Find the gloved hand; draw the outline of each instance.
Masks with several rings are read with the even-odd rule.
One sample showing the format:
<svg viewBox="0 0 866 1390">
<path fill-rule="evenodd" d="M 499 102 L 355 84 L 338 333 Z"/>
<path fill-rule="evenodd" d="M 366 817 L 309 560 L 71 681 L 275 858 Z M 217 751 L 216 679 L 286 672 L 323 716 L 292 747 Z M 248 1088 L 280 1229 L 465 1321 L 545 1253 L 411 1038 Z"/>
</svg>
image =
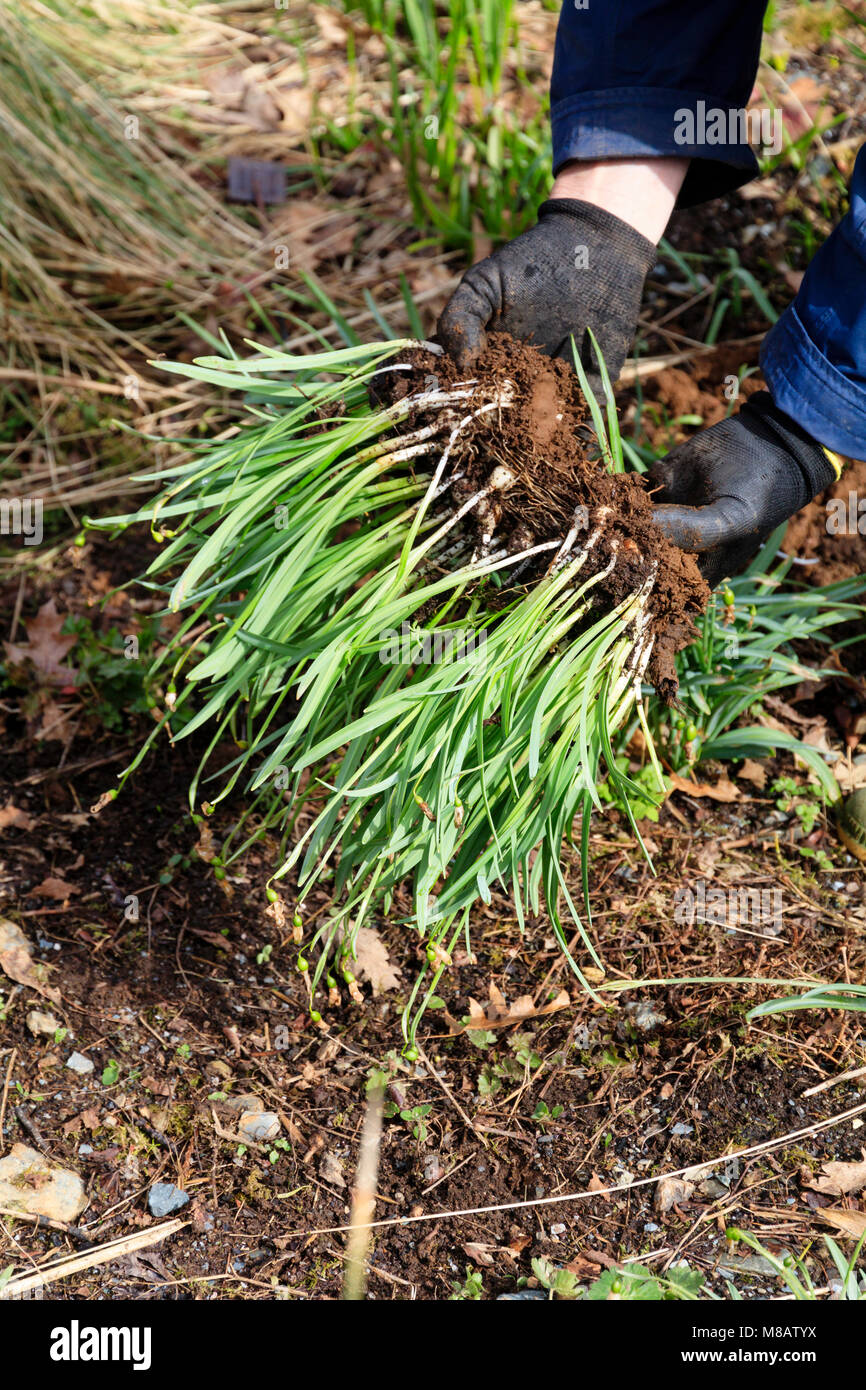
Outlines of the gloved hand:
<svg viewBox="0 0 866 1390">
<path fill-rule="evenodd" d="M 612 382 L 618 378 L 635 331 L 644 281 L 657 256 L 655 244 L 621 219 L 594 204 L 572 199 L 549 199 L 540 206 L 537 225 L 469 269 L 439 319 L 437 338 L 462 369 L 468 371 L 484 344 L 487 330 L 506 332 L 516 339 L 532 342 L 547 354 L 573 362 L 570 335 L 574 338 L 594 392 L 600 396 L 602 389 L 586 327 L 593 328 Z"/>
<path fill-rule="evenodd" d="M 830 455 L 791 418 L 776 407 L 768 391 L 754 394 L 736 415 L 700 432 L 652 466 L 650 482 L 662 490 L 654 493 L 654 519 L 670 539 L 683 550 L 698 554 L 701 571 L 711 586 L 746 566 L 775 528 L 799 511 L 839 475 Z"/>
</svg>

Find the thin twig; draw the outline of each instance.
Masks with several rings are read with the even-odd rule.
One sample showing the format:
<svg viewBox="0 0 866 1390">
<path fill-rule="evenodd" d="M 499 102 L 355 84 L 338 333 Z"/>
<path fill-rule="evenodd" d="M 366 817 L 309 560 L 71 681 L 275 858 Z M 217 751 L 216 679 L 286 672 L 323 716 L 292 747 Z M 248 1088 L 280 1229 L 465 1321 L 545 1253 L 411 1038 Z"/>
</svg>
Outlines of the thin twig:
<svg viewBox="0 0 866 1390">
<path fill-rule="evenodd" d="M 844 1072 L 802 1092 L 802 1098 L 810 1097 L 842 1083 L 859 1078 L 866 1075 L 866 1066 Z"/>
<path fill-rule="evenodd" d="M 3 1287 L 3 1299 L 15 1299 L 33 1290 L 43 1288 L 53 1283 L 89 1268 L 99 1266 L 120 1257 L 155 1245 L 189 1225 L 189 1221 L 173 1218 L 156 1227 L 119 1237 L 82 1254 L 64 1257 L 49 1265 L 42 1267 L 38 1273 L 11 1280 Z"/>
<path fill-rule="evenodd" d="M 375 1208 L 383 1109 L 383 1089 L 380 1084 L 370 1091 L 365 1109 L 353 1199 L 342 1297 L 346 1301 L 359 1301 L 363 1299 L 365 1286 L 365 1263 L 370 1241 L 370 1229 Z"/>
<path fill-rule="evenodd" d="M 17 1055 L 17 1048 L 13 1048 L 8 1062 L 2 1098 L 0 1101 L 0 1153 L 4 1150 L 3 1133 L 4 1122 L 12 1071 Z"/>
<path fill-rule="evenodd" d="M 47 1146 L 45 1141 L 39 1130 L 26 1111 L 23 1106 L 15 1106 L 12 1112 L 18 1121 L 22 1128 L 32 1139 L 43 1152 L 47 1153 Z"/>
<path fill-rule="evenodd" d="M 486 1139 L 482 1133 L 478 1131 L 475 1124 L 458 1102 L 445 1081 L 438 1073 L 421 1046 L 417 1044 L 419 1057 L 426 1066 L 430 1074 L 440 1087 L 465 1124 L 480 1140 L 485 1147 L 489 1147 Z"/>
<path fill-rule="evenodd" d="M 29 1223 L 35 1226 L 37 1230 L 44 1229 L 51 1229 L 67 1235 L 89 1248 L 93 1247 L 94 1242 L 82 1228 L 44 1215 L 21 1211 L 6 1207 L 0 1206 L 0 1216 Z"/>
<path fill-rule="evenodd" d="M 426 1213 L 415 1216 L 385 1219 L 371 1223 L 371 1228 L 377 1229 L 396 1226 L 404 1226 L 423 1222 L 564 1204 L 570 1202 L 597 1198 L 656 1184 L 663 1180 L 706 1169 L 710 1170 L 722 1163 L 728 1163 L 733 1158 L 744 1159 L 760 1153 L 773 1151 L 795 1141 L 833 1127 L 866 1111 L 866 1101 L 829 1119 L 740 1150 L 697 1163 L 688 1164 L 676 1170 L 627 1183 L 621 1183 L 602 1188 L 555 1196 L 479 1207 Z M 288 1232 L 288 1236 L 302 1238 L 347 1232 L 347 1226 Z"/>
</svg>

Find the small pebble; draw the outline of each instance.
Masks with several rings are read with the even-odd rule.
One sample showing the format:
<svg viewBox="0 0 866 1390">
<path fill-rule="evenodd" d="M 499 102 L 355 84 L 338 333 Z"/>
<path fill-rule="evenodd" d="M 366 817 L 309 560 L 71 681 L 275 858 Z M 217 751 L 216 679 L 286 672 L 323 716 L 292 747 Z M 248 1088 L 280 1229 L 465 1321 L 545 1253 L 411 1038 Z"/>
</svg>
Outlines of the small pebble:
<svg viewBox="0 0 866 1390">
<path fill-rule="evenodd" d="M 163 1218 L 180 1209 L 189 1201 L 189 1196 L 175 1185 L 171 1183 L 156 1183 L 151 1187 L 148 1197 L 148 1209 L 154 1217 Z"/>
<path fill-rule="evenodd" d="M 67 1060 L 66 1067 L 81 1075 L 85 1075 L 93 1072 L 94 1068 L 94 1063 L 78 1051 L 74 1051 Z"/>
<path fill-rule="evenodd" d="M 423 1171 L 424 1179 L 427 1184 L 431 1184 L 436 1182 L 445 1174 L 445 1169 L 442 1163 L 440 1154 L 435 1152 L 430 1154 L 425 1158 Z"/>
<path fill-rule="evenodd" d="M 271 1142 L 280 1135 L 280 1121 L 278 1116 L 272 1112 L 258 1111 L 248 1111 L 242 1114 L 238 1127 L 238 1132 L 244 1139 L 262 1143 Z"/>
<path fill-rule="evenodd" d="M 37 1010 L 31 1010 L 26 1017 L 26 1022 L 29 1029 L 34 1035 L 40 1035 L 53 1036 L 61 1026 L 57 1019 L 51 1014 Z"/>
</svg>

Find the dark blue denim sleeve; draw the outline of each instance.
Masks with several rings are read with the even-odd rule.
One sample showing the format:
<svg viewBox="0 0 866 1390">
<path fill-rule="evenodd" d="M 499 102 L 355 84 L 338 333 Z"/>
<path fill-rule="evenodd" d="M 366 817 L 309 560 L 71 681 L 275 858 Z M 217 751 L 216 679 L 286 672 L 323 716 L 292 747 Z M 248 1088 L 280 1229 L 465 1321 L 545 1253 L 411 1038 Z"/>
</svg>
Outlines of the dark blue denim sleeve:
<svg viewBox="0 0 866 1390">
<path fill-rule="evenodd" d="M 776 404 L 812 434 L 823 445 L 851 457 L 866 459 L 866 148 L 860 148 L 852 179 L 849 211 L 811 261 L 796 298 L 764 340 L 761 355 L 761 367 Z"/>
<path fill-rule="evenodd" d="M 556 42 L 551 88 L 551 113 L 555 172 L 568 160 L 669 155 L 691 156 L 692 161 L 678 201 L 682 207 L 719 195 L 748 181 L 757 171 L 757 162 L 747 141 L 725 121 L 727 138 L 715 142 L 722 131 L 706 120 L 706 112 L 742 110 L 748 101 L 757 70 L 766 0 L 563 0 Z M 680 113 L 691 110 L 697 119 L 692 133 Z M 712 145 L 699 138 L 708 132 L 713 140 Z"/>
</svg>

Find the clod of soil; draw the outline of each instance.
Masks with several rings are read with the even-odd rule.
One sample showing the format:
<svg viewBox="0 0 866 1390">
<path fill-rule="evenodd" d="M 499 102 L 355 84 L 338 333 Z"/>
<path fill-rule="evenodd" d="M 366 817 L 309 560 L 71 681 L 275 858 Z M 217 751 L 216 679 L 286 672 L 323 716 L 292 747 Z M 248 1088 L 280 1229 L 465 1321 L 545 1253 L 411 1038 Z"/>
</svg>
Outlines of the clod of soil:
<svg viewBox="0 0 866 1390">
<path fill-rule="evenodd" d="M 587 408 L 575 373 L 563 360 L 546 358 L 537 349 L 502 334 L 492 334 L 472 370 L 477 386 L 471 408 L 507 397 L 510 404 L 479 416 L 462 434 L 450 458 L 446 480 L 454 479 L 448 494 L 456 507 L 490 484 L 497 466 L 508 471 L 507 483 L 467 515 L 467 525 L 477 528 L 480 543 L 495 529 L 498 545 L 505 537 L 508 550 L 516 554 L 544 541 L 566 537 L 577 524 L 582 539 L 574 542 L 577 550 L 596 529 L 599 533 L 581 577 L 611 569 L 597 585 L 595 606 L 609 609 L 653 578 L 649 607 L 654 645 L 647 674 L 663 699 L 672 701 L 678 691 L 674 655 L 695 638 L 695 617 L 706 608 L 709 592 L 693 556 L 681 552 L 653 524 L 651 499 L 639 474 L 609 474 L 587 425 Z M 432 376 L 445 391 L 466 380 L 450 359 L 419 350 L 411 358 L 415 371 L 403 374 L 394 394 L 401 396 L 429 387 Z M 551 565 L 549 553 L 535 559 L 521 581 L 539 579 Z"/>
</svg>

